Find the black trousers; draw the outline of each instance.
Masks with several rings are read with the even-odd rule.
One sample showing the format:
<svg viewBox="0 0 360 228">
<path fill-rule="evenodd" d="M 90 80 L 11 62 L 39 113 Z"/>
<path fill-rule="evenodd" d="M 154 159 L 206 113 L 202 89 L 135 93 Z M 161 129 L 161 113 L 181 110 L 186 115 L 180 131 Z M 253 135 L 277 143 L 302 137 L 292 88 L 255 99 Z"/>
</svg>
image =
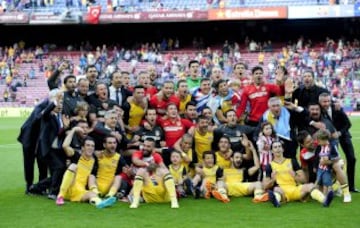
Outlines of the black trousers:
<svg viewBox="0 0 360 228">
<path fill-rule="evenodd" d="M 49 194 L 53 194 L 57 195 L 58 194 L 64 173 L 66 170 L 66 157 L 65 152 L 61 149 L 53 149 L 51 148 L 46 158 L 49 168 L 51 181 L 49 189 Z"/>
<path fill-rule="evenodd" d="M 36 148 L 32 146 L 30 147 L 24 147 L 23 145 L 23 155 L 24 175 L 25 179 L 27 187 L 27 188 L 33 184 L 34 178 L 34 169 L 35 159 L 36 159 L 39 175 L 39 182 L 44 179 L 47 178 L 47 170 L 48 168 L 46 164 L 43 159 L 39 158 L 41 157 L 34 152 Z"/>
<path fill-rule="evenodd" d="M 346 157 L 347 171 L 347 175 L 348 179 L 349 189 L 352 190 L 355 188 L 355 167 L 356 161 L 353 144 L 352 143 L 351 136 L 347 134 L 342 136 L 339 139 L 340 145 Z"/>
<path fill-rule="evenodd" d="M 283 143 L 284 153 L 284 157 L 287 158 L 292 158 L 290 159 L 296 158 L 298 143 L 294 140 L 288 140 L 281 138 L 280 139 Z"/>
</svg>

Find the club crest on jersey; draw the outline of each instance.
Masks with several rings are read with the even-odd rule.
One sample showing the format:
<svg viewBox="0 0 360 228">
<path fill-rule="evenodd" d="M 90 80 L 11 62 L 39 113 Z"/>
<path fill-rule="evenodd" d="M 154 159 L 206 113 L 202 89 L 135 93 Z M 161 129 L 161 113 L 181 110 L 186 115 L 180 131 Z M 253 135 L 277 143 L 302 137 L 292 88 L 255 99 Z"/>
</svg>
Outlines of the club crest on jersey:
<svg viewBox="0 0 360 228">
<path fill-rule="evenodd" d="M 236 136 L 241 136 L 241 132 L 240 131 L 236 131 Z"/>
<path fill-rule="evenodd" d="M 157 130 L 156 129 L 155 134 L 156 136 L 160 136 L 160 132 Z"/>
</svg>

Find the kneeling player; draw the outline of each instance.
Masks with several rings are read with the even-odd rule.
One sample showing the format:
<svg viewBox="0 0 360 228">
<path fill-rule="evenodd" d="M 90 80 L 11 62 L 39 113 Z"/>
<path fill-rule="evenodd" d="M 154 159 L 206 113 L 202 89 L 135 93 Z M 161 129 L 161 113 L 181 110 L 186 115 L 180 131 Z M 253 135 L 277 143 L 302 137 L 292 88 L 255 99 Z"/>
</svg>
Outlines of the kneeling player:
<svg viewBox="0 0 360 228">
<path fill-rule="evenodd" d="M 285 202 L 301 200 L 309 194 L 314 199 L 323 204 L 324 207 L 328 207 L 333 199 L 333 192 L 330 190 L 326 196 L 320 191 L 316 189 L 314 183 L 302 184 L 297 183 L 305 183 L 305 177 L 304 173 L 300 168 L 298 162 L 294 159 L 288 159 L 283 157 L 283 147 L 281 141 L 274 141 L 271 145 L 271 149 L 273 153 L 273 161 L 267 166 L 266 171 L 266 176 L 265 181 L 267 186 L 272 186 L 275 182 L 279 185 L 272 190 L 274 191 L 269 191 L 269 197 L 271 201 L 275 207 L 280 207 L 280 203 L 281 201 Z"/>
<path fill-rule="evenodd" d="M 212 190 L 212 195 L 217 199 L 223 202 L 229 202 L 227 195 L 236 197 L 254 195 L 253 202 L 263 202 L 268 200 L 268 195 L 265 193 L 261 182 L 258 181 L 254 182 L 243 182 L 244 179 L 247 179 L 246 176 L 251 176 L 255 174 L 259 170 L 260 166 L 258 156 L 256 151 L 252 144 L 249 144 L 250 149 L 252 152 L 254 162 L 254 166 L 247 169 L 243 167 L 243 156 L 241 152 L 237 151 L 233 153 L 231 160 L 231 168 L 224 168 L 224 172 L 225 186 L 217 185 L 215 189 Z"/>
<path fill-rule="evenodd" d="M 94 169 L 95 165 L 95 160 L 93 155 L 95 148 L 95 144 L 94 140 L 90 138 L 86 138 L 83 142 L 81 150 L 82 152 L 80 157 L 76 164 L 71 164 L 65 173 L 60 187 L 60 191 L 57 197 L 56 204 L 59 205 L 64 205 L 64 199 L 69 200 L 75 202 L 89 202 L 93 204 L 98 208 L 102 208 L 107 207 L 113 205 L 116 201 L 116 197 L 111 197 L 101 200 L 96 193 L 86 190 L 86 186 L 88 185 L 89 177 Z"/>
<path fill-rule="evenodd" d="M 135 152 L 132 156 L 132 161 L 135 166 L 138 167 L 133 185 L 133 201 L 130 206 L 130 208 L 136 208 L 139 206 L 140 196 L 141 192 L 144 200 L 148 203 L 156 203 L 171 202 L 171 208 L 179 208 L 178 201 L 176 195 L 175 186 L 174 181 L 169 171 L 165 166 L 163 162 L 162 158 L 158 153 L 154 152 L 155 144 L 154 140 L 151 138 L 147 138 L 144 142 L 143 150 Z"/>
</svg>

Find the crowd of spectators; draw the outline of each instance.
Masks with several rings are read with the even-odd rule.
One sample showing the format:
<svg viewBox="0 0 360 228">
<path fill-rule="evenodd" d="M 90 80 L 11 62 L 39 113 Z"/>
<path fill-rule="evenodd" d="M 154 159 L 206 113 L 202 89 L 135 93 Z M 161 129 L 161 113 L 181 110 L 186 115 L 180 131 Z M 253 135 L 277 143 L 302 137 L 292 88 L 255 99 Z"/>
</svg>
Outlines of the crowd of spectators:
<svg viewBox="0 0 360 228">
<path fill-rule="evenodd" d="M 25 48 L 25 42 L 21 41 L 13 46 L 0 48 L 0 73 L 2 84 L 6 84 L 6 88 L 2 92 L 4 101 L 16 101 L 16 93 L 19 86 L 29 86 L 28 81 L 40 76 L 49 77 L 58 64 L 64 60 L 69 60 L 72 72 L 76 75 L 83 75 L 87 65 L 95 65 L 99 73 L 99 79 L 107 82 L 110 74 L 118 69 L 121 62 L 128 62 L 128 69 L 122 69 L 130 72 L 130 84 L 135 84 L 139 72 L 138 67 L 143 64 L 154 65 L 159 83 L 168 80 L 178 81 L 187 75 L 187 62 L 192 59 L 199 61 L 201 76 L 210 77 L 213 68 L 219 67 L 226 78 L 230 78 L 233 72 L 233 64 L 241 61 L 250 66 L 257 65 L 262 65 L 265 69 L 267 80 L 272 81 L 275 77 L 277 66 L 281 66 L 287 69 L 284 73 L 294 79 L 296 83 L 300 83 L 303 71 L 310 68 L 315 72 L 316 84 L 329 88 L 334 96 L 344 99 L 346 105 L 356 109 L 359 90 L 360 85 L 358 75 L 360 64 L 359 40 L 355 39 L 351 41 L 340 39 L 336 42 L 328 36 L 322 44 L 313 44 L 311 40 L 305 40 L 302 36 L 295 42 L 274 46 L 270 40 L 263 42 L 257 42 L 247 37 L 244 42 L 230 42 L 226 40 L 222 46 L 206 47 L 202 38 L 193 38 L 192 48 L 182 48 L 178 38 L 164 38 L 157 42 L 139 43 L 130 48 L 117 45 L 109 47 L 105 45 L 93 47 L 88 40 L 78 45 L 69 45 L 64 52 L 55 52 L 58 48 L 53 44 L 48 44 L 31 48 Z M 19 73 L 23 63 L 32 63 L 29 71 L 21 74 Z M 72 58 L 69 53 L 78 53 Z M 253 49 L 252 43 L 255 43 L 257 48 Z M 252 58 L 248 58 L 250 52 Z"/>
</svg>

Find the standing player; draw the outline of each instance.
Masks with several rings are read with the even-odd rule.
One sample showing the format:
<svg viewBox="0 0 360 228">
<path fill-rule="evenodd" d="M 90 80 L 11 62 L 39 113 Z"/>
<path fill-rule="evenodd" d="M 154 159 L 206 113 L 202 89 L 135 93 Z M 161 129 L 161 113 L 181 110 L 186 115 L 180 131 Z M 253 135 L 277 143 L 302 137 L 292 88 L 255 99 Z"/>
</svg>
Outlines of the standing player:
<svg viewBox="0 0 360 228">
<path fill-rule="evenodd" d="M 253 126 L 257 126 L 261 117 L 267 109 L 267 104 L 270 97 L 274 95 L 279 96 L 284 95 L 283 79 L 281 80 L 277 80 L 277 85 L 270 84 L 266 84 L 263 79 L 263 68 L 258 66 L 252 69 L 253 80 L 252 84 L 245 87 L 242 94 L 241 98 L 241 102 L 236 111 L 237 116 L 239 117 L 243 116 L 248 101 L 250 104 L 250 112 L 247 120 L 247 124 Z"/>
</svg>

